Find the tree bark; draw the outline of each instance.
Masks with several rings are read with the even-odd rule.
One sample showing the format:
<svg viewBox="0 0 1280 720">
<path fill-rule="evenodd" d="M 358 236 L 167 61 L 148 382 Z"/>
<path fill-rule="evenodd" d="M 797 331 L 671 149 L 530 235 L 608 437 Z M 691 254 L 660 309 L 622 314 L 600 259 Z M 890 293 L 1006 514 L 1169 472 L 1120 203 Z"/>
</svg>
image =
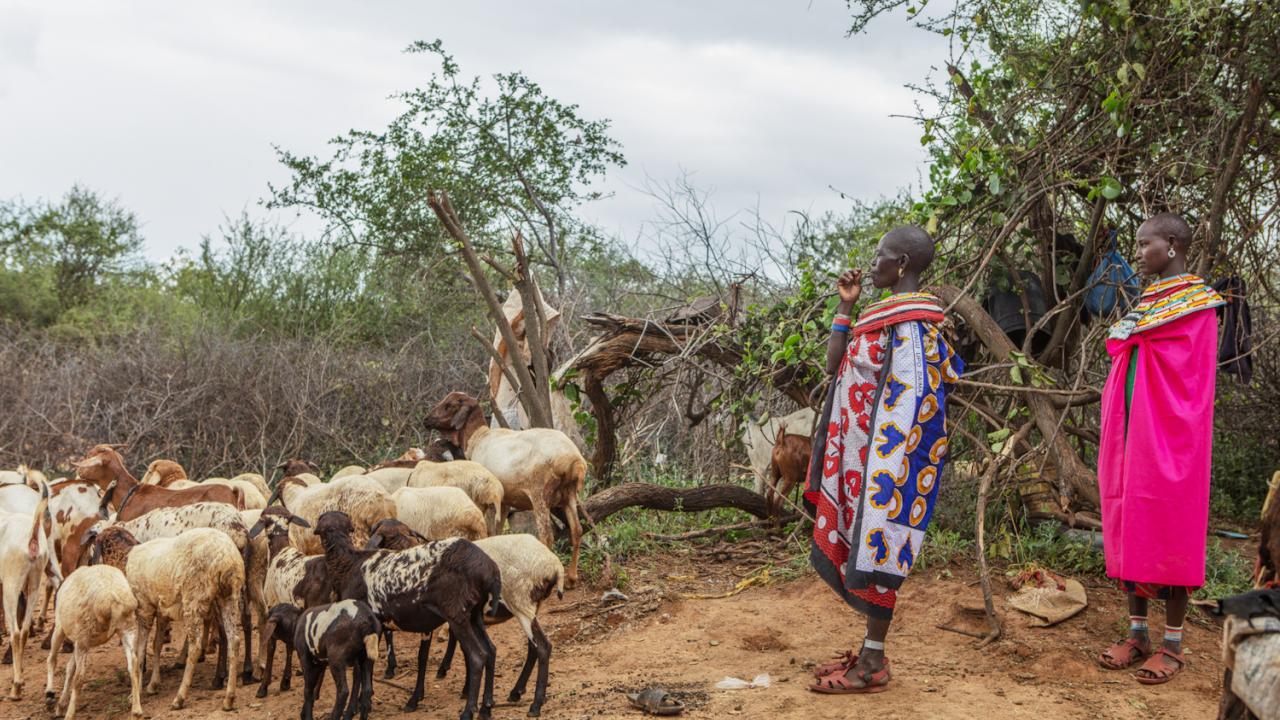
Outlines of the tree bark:
<svg viewBox="0 0 1280 720">
<path fill-rule="evenodd" d="M 739 485 L 719 484 L 680 489 L 644 483 L 626 483 L 602 491 L 586 499 L 583 504 L 583 509 L 592 521 L 598 523 L 613 514 L 630 507 L 643 507 L 649 509 L 664 511 L 697 512 L 724 507 L 735 508 L 761 519 L 769 517 L 765 497 Z"/>
</svg>

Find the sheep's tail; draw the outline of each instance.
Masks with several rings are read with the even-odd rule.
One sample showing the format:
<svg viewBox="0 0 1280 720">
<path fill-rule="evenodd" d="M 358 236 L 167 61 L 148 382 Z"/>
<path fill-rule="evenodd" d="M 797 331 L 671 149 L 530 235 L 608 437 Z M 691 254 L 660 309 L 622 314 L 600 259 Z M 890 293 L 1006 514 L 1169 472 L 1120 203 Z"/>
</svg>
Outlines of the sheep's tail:
<svg viewBox="0 0 1280 720">
<path fill-rule="evenodd" d="M 379 638 L 380 632 L 376 630 L 374 632 L 365 635 L 363 639 L 364 648 L 367 656 L 370 661 L 376 661 L 379 657 Z"/>
<path fill-rule="evenodd" d="M 47 484 L 41 482 L 40 487 L 41 497 L 33 516 L 33 524 L 30 532 L 27 550 L 29 560 L 34 561 L 38 555 L 44 523 L 43 522 L 48 514 L 48 506 L 50 499 L 50 492 Z"/>
<path fill-rule="evenodd" d="M 496 616 L 501 602 L 501 596 L 502 586 L 500 573 L 495 572 L 489 584 L 489 609 L 488 614 L 491 616 Z"/>
<path fill-rule="evenodd" d="M 563 565 L 561 564 L 557 567 L 557 572 L 555 580 L 555 590 L 558 599 L 563 599 L 564 594 L 565 572 Z"/>
<path fill-rule="evenodd" d="M 236 487 L 231 488 L 233 494 L 234 506 L 238 512 L 245 509 L 245 501 L 243 489 Z"/>
</svg>

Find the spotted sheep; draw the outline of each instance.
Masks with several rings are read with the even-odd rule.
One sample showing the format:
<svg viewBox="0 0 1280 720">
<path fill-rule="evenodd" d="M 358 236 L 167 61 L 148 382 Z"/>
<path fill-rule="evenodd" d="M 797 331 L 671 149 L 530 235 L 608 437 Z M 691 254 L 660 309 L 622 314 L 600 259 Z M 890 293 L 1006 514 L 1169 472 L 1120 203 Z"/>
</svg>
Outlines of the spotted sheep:
<svg viewBox="0 0 1280 720">
<path fill-rule="evenodd" d="M 352 544 L 352 521 L 344 512 L 332 511 L 320 515 L 315 530 L 323 545 L 330 578 L 340 598 L 366 601 L 382 624 L 407 632 L 422 633 L 415 688 L 404 709 L 414 711 L 423 697 L 426 665 L 432 632 L 445 623 L 463 649 L 469 672 L 466 688 L 467 700 L 459 720 L 470 720 L 475 715 L 482 677 L 485 689 L 479 701 L 480 717 L 488 717 L 493 706 L 492 692 L 495 649 L 486 632 L 483 619 L 487 605 L 490 613 L 496 613 L 501 599 L 501 577 L 497 564 L 471 542 L 461 539 L 438 541 L 401 551 L 359 550 Z"/>
<path fill-rule="evenodd" d="M 534 536 L 526 534 L 498 535 L 477 541 L 475 545 L 493 559 L 500 571 L 502 582 L 502 603 L 497 614 L 485 618 L 486 624 L 496 624 L 515 617 L 528 639 L 526 659 L 519 676 L 508 698 L 510 702 L 518 702 L 525 691 L 530 676 L 536 664 L 538 673 L 533 701 L 528 711 L 529 716 L 538 717 L 546 698 L 551 644 L 538 622 L 537 615 L 544 601 L 553 593 L 563 597 L 565 571 L 560 559 Z M 387 520 L 376 527 L 369 545 L 390 549 L 403 549 L 422 544 L 426 540 L 399 521 Z M 448 672 L 457 643 L 452 636 L 439 666 L 437 677 L 444 678 Z"/>
<path fill-rule="evenodd" d="M 283 603 L 270 608 L 268 623 L 273 635 L 297 652 L 304 678 L 302 720 L 312 720 L 314 702 L 322 682 L 324 667 L 328 666 L 336 687 L 335 703 L 329 717 L 336 719 L 340 716 L 350 720 L 358 706 L 362 720 L 366 720 L 372 706 L 372 670 L 374 658 L 378 656 L 378 637 L 382 629 L 381 623 L 367 603 L 358 600 L 348 599 L 303 610 L 292 604 Z M 346 679 L 346 669 L 351 668 L 352 681 L 349 688 Z"/>
</svg>

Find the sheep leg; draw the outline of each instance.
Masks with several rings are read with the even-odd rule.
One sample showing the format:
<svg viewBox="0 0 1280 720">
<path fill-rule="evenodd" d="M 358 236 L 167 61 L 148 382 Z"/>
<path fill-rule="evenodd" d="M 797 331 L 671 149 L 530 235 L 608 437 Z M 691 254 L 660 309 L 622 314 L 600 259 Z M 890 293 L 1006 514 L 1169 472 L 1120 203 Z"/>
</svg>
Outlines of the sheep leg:
<svg viewBox="0 0 1280 720">
<path fill-rule="evenodd" d="M 171 709 L 178 710 L 184 707 L 193 677 L 195 666 L 203 650 L 203 636 L 205 629 L 204 619 L 207 615 L 191 607 L 184 608 L 183 621 L 187 647 L 186 664 L 183 670 L 183 676 L 177 694 L 171 704 Z"/>
<path fill-rule="evenodd" d="M 404 712 L 411 712 L 417 709 L 419 703 L 424 695 L 425 689 L 425 673 L 433 631 L 429 631 L 422 636 L 418 651 L 418 661 L 415 687 L 404 708 Z"/>
<path fill-rule="evenodd" d="M 307 652 L 299 650 L 299 659 L 304 679 L 304 690 L 303 694 L 304 702 L 300 716 L 301 720 L 313 720 L 313 711 L 314 701 L 319 692 L 318 681 L 323 674 L 323 667 Z"/>
<path fill-rule="evenodd" d="M 22 635 L 24 624 L 19 616 L 23 609 L 20 603 L 22 601 L 20 589 L 14 583 L 4 586 L 4 597 L 3 601 L 6 625 L 9 631 L 9 639 L 12 656 L 13 679 L 9 698 L 15 700 L 21 699 L 23 682 L 22 675 L 22 657 L 25 644 L 25 640 Z"/>
<path fill-rule="evenodd" d="M 493 692 L 496 655 L 496 647 L 487 634 L 483 620 L 483 606 L 478 605 L 472 613 L 472 626 L 483 646 L 484 652 L 484 691 L 480 711 L 480 718 L 489 718 L 494 707 Z"/>
<path fill-rule="evenodd" d="M 360 713 L 361 720 L 367 720 L 372 708 L 373 680 L 373 671 L 374 659 L 366 657 L 361 668 Z"/>
<path fill-rule="evenodd" d="M 144 717 L 141 705 L 141 667 L 140 646 L 137 639 L 138 631 L 137 626 L 121 630 L 121 641 L 130 678 L 131 690 L 130 696 L 131 702 L 131 717 L 138 720 Z"/>
<path fill-rule="evenodd" d="M 285 663 L 282 678 L 280 684 L 280 692 L 286 691 L 291 688 L 291 679 L 294 673 L 292 666 L 294 651 L 292 646 L 288 643 L 284 643 L 285 649 Z M 301 667 L 301 657 L 299 657 L 299 662 Z"/>
<path fill-rule="evenodd" d="M 72 657 L 68 659 L 68 663 L 65 669 L 65 674 L 64 683 L 61 696 L 56 704 L 56 712 L 60 714 L 64 713 L 70 700 L 71 692 L 74 680 L 76 661 L 76 657 L 73 651 Z"/>
<path fill-rule="evenodd" d="M 442 679 L 446 677 L 451 666 L 454 654 L 457 647 L 457 640 L 450 633 L 445 652 L 437 669 L 437 679 Z"/>
<path fill-rule="evenodd" d="M 538 657 L 538 674 L 535 686 L 535 693 L 534 700 L 528 712 L 529 716 L 536 717 L 540 715 L 541 708 L 545 702 L 549 671 L 549 659 L 551 652 L 551 644 L 535 616 L 530 623 L 533 636 L 532 641 Z"/>
<path fill-rule="evenodd" d="M 394 650 L 393 635 L 393 631 L 389 628 L 384 628 L 384 638 L 388 648 L 387 657 L 387 662 L 384 674 L 385 679 L 390 679 L 394 678 L 397 667 L 397 663 Z"/>
<path fill-rule="evenodd" d="M 209 689 L 217 690 L 222 688 L 227 679 L 228 672 L 226 648 L 227 648 L 227 639 L 226 632 L 220 624 L 217 628 L 218 650 L 216 661 L 215 670 L 211 684 Z"/>
<path fill-rule="evenodd" d="M 341 720 L 344 711 L 349 697 L 349 689 L 346 674 L 346 667 L 341 657 L 330 659 L 329 669 L 335 683 L 336 693 L 334 706 L 329 716 L 329 720 Z"/>
<path fill-rule="evenodd" d="M 364 675 L 363 668 L 368 655 L 363 652 L 357 652 L 353 658 L 350 666 L 351 674 L 351 686 L 347 704 L 341 716 L 342 720 L 352 720 L 359 704 L 363 689 Z"/>
<path fill-rule="evenodd" d="M 157 694 L 159 683 L 159 658 L 163 632 L 160 621 L 156 620 L 154 626 L 154 634 L 151 639 L 152 643 L 153 655 L 151 665 L 151 676 L 145 688 L 146 694 L 150 695 Z M 153 629 L 151 620 L 139 614 L 139 646 L 142 651 L 144 659 L 148 635 Z"/>
<path fill-rule="evenodd" d="M 54 686 L 56 673 L 57 651 L 49 653 L 46 663 L 46 680 L 45 697 L 46 707 L 53 708 L 56 698 Z M 63 634 L 60 624 L 55 620 L 54 626 L 51 632 L 51 638 L 57 638 L 60 644 Z"/>
<path fill-rule="evenodd" d="M 571 588 L 576 586 L 578 579 L 578 568 L 582 530 L 578 516 L 579 510 L 577 499 L 573 496 L 567 504 L 565 513 L 569 528 L 572 551 L 570 566 L 566 572 L 565 581 L 566 587 Z"/>
<path fill-rule="evenodd" d="M 221 604 L 221 628 L 224 639 L 226 662 L 226 689 L 223 705 L 223 711 L 233 710 L 235 706 L 235 695 L 239 678 L 235 672 L 229 669 L 243 663 L 244 644 L 237 625 L 237 616 L 241 616 L 242 594 L 234 589 L 229 597 L 224 598 Z"/>
<path fill-rule="evenodd" d="M 240 637 L 244 639 L 243 648 L 243 660 L 241 664 L 241 680 L 245 683 L 251 683 L 255 680 L 254 673 L 252 645 L 251 641 L 252 635 L 253 620 L 250 615 L 247 599 L 248 593 L 244 593 L 246 601 L 242 603 L 242 607 L 240 611 L 242 631 Z"/>
<path fill-rule="evenodd" d="M 65 715 L 64 720 L 74 720 L 78 699 L 78 694 L 87 670 L 88 648 L 77 643 L 71 660 L 74 664 L 74 678 L 71 683 L 70 696 Z"/>
<path fill-rule="evenodd" d="M 264 667 L 262 675 L 262 679 L 256 694 L 256 698 L 262 698 L 267 696 L 273 668 L 276 641 L 272 636 L 265 639 L 265 647 L 261 649 L 260 656 L 264 661 Z"/>
<path fill-rule="evenodd" d="M 462 649 L 467 668 L 466 692 L 467 699 L 459 720 L 472 720 L 476 711 L 479 692 L 480 680 L 487 662 L 486 653 L 486 645 L 476 635 L 469 620 L 458 623 L 450 623 L 450 634 L 457 637 Z"/>
</svg>

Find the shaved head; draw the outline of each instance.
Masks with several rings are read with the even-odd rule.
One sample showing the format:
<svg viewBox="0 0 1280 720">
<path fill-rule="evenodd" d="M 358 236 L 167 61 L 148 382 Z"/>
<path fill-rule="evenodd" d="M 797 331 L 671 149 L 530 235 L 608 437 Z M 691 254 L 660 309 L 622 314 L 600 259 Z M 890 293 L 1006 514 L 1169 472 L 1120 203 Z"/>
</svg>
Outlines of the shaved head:
<svg viewBox="0 0 1280 720">
<path fill-rule="evenodd" d="M 1145 231 L 1165 239 L 1180 252 L 1185 252 L 1190 245 L 1192 238 L 1192 230 L 1188 223 L 1179 215 L 1171 212 L 1162 212 L 1145 221 L 1139 228 L 1139 234 Z"/>
<path fill-rule="evenodd" d="M 934 242 L 930 235 L 922 228 L 912 225 L 906 225 L 893 229 L 882 238 L 883 245 L 894 254 L 905 254 L 909 257 L 907 269 L 916 272 L 922 272 L 932 261 L 934 257 Z"/>
</svg>

